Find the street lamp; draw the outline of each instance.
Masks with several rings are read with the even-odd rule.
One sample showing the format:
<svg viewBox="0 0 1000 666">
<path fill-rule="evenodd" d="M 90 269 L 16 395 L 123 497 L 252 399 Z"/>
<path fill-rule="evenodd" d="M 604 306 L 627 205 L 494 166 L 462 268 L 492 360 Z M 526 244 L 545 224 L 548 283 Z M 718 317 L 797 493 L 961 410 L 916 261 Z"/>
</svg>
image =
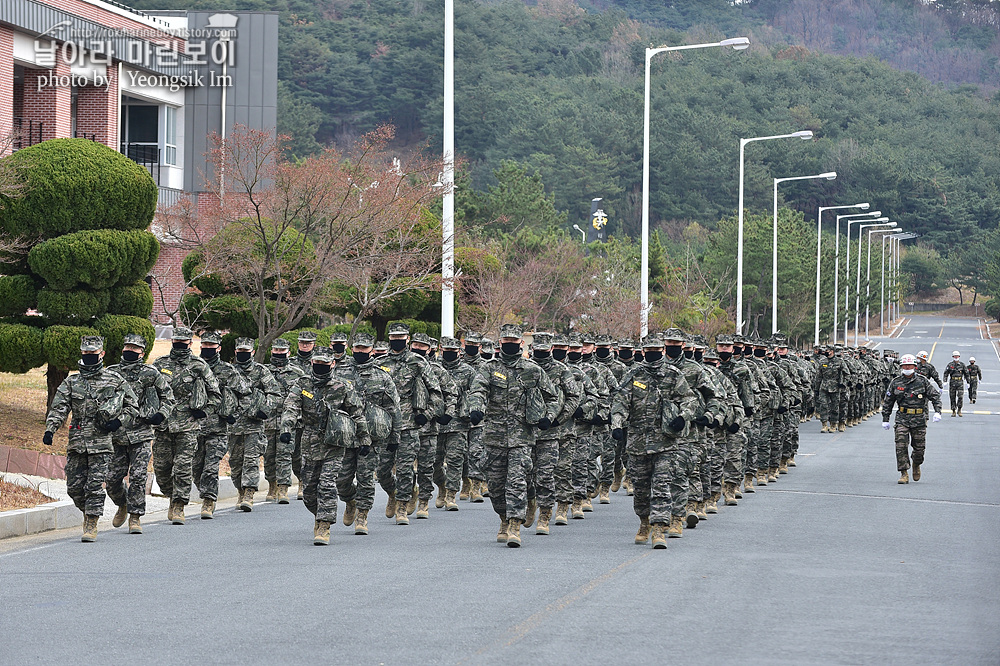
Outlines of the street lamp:
<svg viewBox="0 0 1000 666">
<path fill-rule="evenodd" d="M 881 276 L 880 283 L 881 292 L 880 303 L 880 335 L 884 335 L 885 297 L 885 252 L 886 240 L 893 241 L 901 241 L 917 237 L 917 234 L 910 232 L 899 232 L 899 233 L 883 236 L 882 248 L 881 267 L 880 272 Z M 890 271 L 892 267 L 893 259 L 891 250 L 892 246 L 890 242 Z M 892 319 L 890 312 L 890 324 Z"/>
<path fill-rule="evenodd" d="M 871 258 L 871 243 L 872 235 L 876 233 L 888 233 L 893 230 L 891 229 L 870 229 L 868 233 L 866 288 L 866 342 L 870 340 L 869 333 L 870 307 L 870 280 Z M 890 227 L 894 227 L 896 223 L 892 223 Z"/>
<path fill-rule="evenodd" d="M 642 220 L 641 243 L 641 335 L 646 336 L 648 332 L 648 315 L 649 311 L 648 294 L 649 199 L 650 124 L 650 82 L 652 57 L 662 52 L 696 49 L 721 46 L 728 46 L 736 50 L 744 50 L 750 45 L 749 38 L 739 37 L 724 40 L 720 42 L 670 47 L 666 46 L 646 49 L 645 58 L 643 149 Z"/>
<path fill-rule="evenodd" d="M 455 166 L 454 137 L 454 0 L 445 0 L 443 84 L 443 166 L 442 181 L 444 186 L 442 216 L 443 245 L 442 250 L 442 289 L 441 336 L 454 336 L 454 170 Z"/>
<path fill-rule="evenodd" d="M 737 260 L 736 324 L 736 334 L 741 334 L 743 323 L 742 315 L 743 263 L 744 209 L 744 162 L 745 146 L 752 142 L 786 138 L 799 138 L 805 140 L 812 138 L 814 134 L 809 129 L 788 134 L 740 139 L 739 172 L 738 217 Z"/>
<path fill-rule="evenodd" d="M 576 224 L 574 224 L 572 228 L 578 231 L 582 234 L 582 243 L 586 245 L 586 231 L 582 229 Z"/>
<path fill-rule="evenodd" d="M 854 346 L 858 347 L 860 303 L 860 267 L 862 251 L 861 240 L 863 230 L 870 227 L 896 227 L 897 222 L 884 222 L 881 220 L 876 220 L 871 224 L 867 224 L 859 225 L 858 239 L 859 245 L 858 252 L 856 278 L 855 326 L 855 339 Z M 845 345 L 847 341 L 846 324 L 845 321 Z"/>
<path fill-rule="evenodd" d="M 870 206 L 868 202 L 851 205 L 820 207 L 818 208 L 817 231 L 817 246 L 816 279 L 815 328 L 814 345 L 819 345 L 820 335 L 820 295 L 821 273 L 821 247 L 822 215 L 825 210 L 833 210 L 857 208 L 863 210 L 867 210 Z M 834 293 L 834 299 L 836 305 L 836 287 Z M 834 329 L 836 329 L 836 316 L 834 319 Z"/>
<path fill-rule="evenodd" d="M 837 329 L 839 325 L 838 297 L 839 289 L 839 234 L 840 220 L 843 219 L 857 217 L 877 217 L 881 215 L 881 211 L 873 211 L 866 213 L 860 213 L 840 215 L 836 216 L 835 239 L 835 266 L 834 289 L 834 312 L 833 335 L 832 342 L 835 346 L 837 342 Z M 845 311 L 846 309 L 846 295 L 845 297 Z"/>
<path fill-rule="evenodd" d="M 800 180 L 815 179 L 821 179 L 834 180 L 837 176 L 836 172 L 827 172 L 821 174 L 806 176 L 778 178 L 773 178 L 773 236 L 772 259 L 772 335 L 776 334 L 778 330 L 777 323 L 777 243 L 778 235 L 777 231 L 778 227 L 778 184 L 783 182 Z"/>
<path fill-rule="evenodd" d="M 845 266 L 845 289 L 844 312 L 845 319 L 844 324 L 844 344 L 847 345 L 848 326 L 849 314 L 849 285 L 850 263 L 850 255 L 851 225 L 856 223 L 867 222 L 879 223 L 888 221 L 888 217 L 879 217 L 875 220 L 867 219 L 853 219 L 848 221 L 846 225 L 847 247 L 847 252 Z M 881 215 L 881 210 L 866 214 L 869 216 L 874 216 Z M 859 241 L 859 252 L 860 250 L 860 239 Z"/>
</svg>

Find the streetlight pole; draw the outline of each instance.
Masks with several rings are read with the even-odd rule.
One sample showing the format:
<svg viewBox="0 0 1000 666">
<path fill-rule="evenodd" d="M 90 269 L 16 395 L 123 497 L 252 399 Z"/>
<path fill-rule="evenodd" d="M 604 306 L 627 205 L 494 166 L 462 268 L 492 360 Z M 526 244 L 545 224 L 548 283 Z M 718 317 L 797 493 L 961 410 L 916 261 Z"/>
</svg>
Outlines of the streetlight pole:
<svg viewBox="0 0 1000 666">
<path fill-rule="evenodd" d="M 869 332 L 870 310 L 870 298 L 871 294 L 870 283 L 871 259 L 871 243 L 872 235 L 876 233 L 886 233 L 892 230 L 890 229 L 881 230 L 877 229 L 870 229 L 868 233 L 866 289 L 866 341 L 870 340 Z"/>
<path fill-rule="evenodd" d="M 773 178 L 773 234 L 772 257 L 772 336 L 778 332 L 777 319 L 777 255 L 778 225 L 778 184 L 783 182 L 812 179 L 821 179 L 834 180 L 837 176 L 836 172 L 828 172 L 820 174 L 807 176 L 777 178 Z"/>
<path fill-rule="evenodd" d="M 899 232 L 897 233 L 883 236 L 882 248 L 881 267 L 880 272 L 881 276 L 880 283 L 881 290 L 880 305 L 880 335 L 885 335 L 884 319 L 886 311 L 886 303 L 885 299 L 886 285 L 885 263 L 886 241 L 890 241 L 889 246 L 889 250 L 890 254 L 889 259 L 890 283 L 892 278 L 893 254 L 893 244 L 908 239 L 916 237 L 916 234 L 909 232 Z M 890 300 L 889 305 L 889 311 L 890 325 L 892 320 L 892 302 Z M 890 287 L 890 299 L 892 296 L 891 285 Z"/>
<path fill-rule="evenodd" d="M 721 46 L 729 46 L 736 50 L 745 50 L 749 45 L 749 38 L 739 37 L 725 40 L 720 42 L 670 47 L 666 46 L 645 49 L 644 117 L 643 132 L 643 170 L 642 201 L 641 258 L 641 336 L 647 336 L 648 329 L 649 300 L 648 296 L 649 268 L 648 264 L 649 240 L 649 173 L 650 151 L 650 92 L 651 60 L 653 56 L 663 52 L 696 49 Z"/>
<path fill-rule="evenodd" d="M 740 139 L 739 156 L 738 223 L 737 256 L 736 321 L 736 334 L 742 334 L 743 320 L 742 306 L 743 302 L 743 248 L 744 226 L 744 173 L 745 169 L 744 160 L 746 145 L 753 142 L 787 138 L 798 138 L 807 140 L 813 137 L 812 131 L 804 130 L 788 134 Z"/>
<path fill-rule="evenodd" d="M 845 265 L 845 289 L 844 312 L 844 345 L 846 346 L 848 341 L 849 321 L 849 290 L 850 260 L 851 224 L 866 222 L 880 223 L 889 221 L 887 217 L 881 217 L 874 220 L 856 219 L 858 220 L 849 220 L 846 225 L 847 249 L 847 253 Z M 860 236 L 859 238 L 859 254 L 860 252 Z M 882 211 L 877 211 L 880 215 Z M 867 215 L 872 215 L 872 212 Z"/>
<path fill-rule="evenodd" d="M 817 250 L 816 273 L 815 319 L 814 329 L 814 345 L 819 345 L 820 335 L 820 296 L 821 274 L 821 249 L 822 215 L 825 210 L 832 210 L 858 208 L 862 210 L 867 210 L 870 206 L 868 202 L 851 205 L 820 207 L 818 209 L 817 226 Z M 834 295 L 835 307 L 836 305 L 836 288 L 835 286 Z M 836 330 L 836 315 L 834 321 L 834 330 Z"/>
<path fill-rule="evenodd" d="M 443 122 L 443 165 L 442 182 L 444 189 L 442 215 L 443 246 L 442 259 L 442 285 L 441 336 L 454 337 L 454 136 L 454 0 L 445 0 Z"/>
<path fill-rule="evenodd" d="M 858 241 L 859 244 L 857 262 L 856 281 L 855 320 L 855 339 L 854 346 L 858 348 L 860 304 L 860 267 L 863 249 L 861 244 L 862 240 L 862 231 L 867 228 L 872 227 L 887 227 L 894 228 L 898 224 L 895 222 L 889 222 L 881 223 L 875 220 L 875 223 L 859 226 Z M 847 338 L 845 334 L 845 344 Z"/>
<path fill-rule="evenodd" d="M 838 296 L 839 292 L 839 234 L 840 220 L 855 217 L 877 217 L 881 215 L 881 211 L 874 211 L 867 213 L 860 213 L 840 215 L 836 216 L 835 239 L 835 266 L 834 289 L 834 306 L 833 337 L 832 342 L 835 346 L 837 342 L 837 332 L 839 324 Z M 846 296 L 845 298 L 845 311 L 846 309 Z M 845 335 L 845 345 L 846 343 L 846 333 Z"/>
<path fill-rule="evenodd" d="M 582 229 L 576 224 L 574 224 L 572 228 L 578 231 L 582 234 L 582 243 L 586 245 L 586 231 Z"/>
</svg>

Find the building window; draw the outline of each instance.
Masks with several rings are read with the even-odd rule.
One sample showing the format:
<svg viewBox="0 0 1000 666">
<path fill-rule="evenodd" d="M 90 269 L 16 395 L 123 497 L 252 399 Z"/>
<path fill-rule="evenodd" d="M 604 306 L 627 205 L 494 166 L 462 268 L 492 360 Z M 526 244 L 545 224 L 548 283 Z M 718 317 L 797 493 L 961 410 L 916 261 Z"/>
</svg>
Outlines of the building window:
<svg viewBox="0 0 1000 666">
<path fill-rule="evenodd" d="M 164 143 L 164 164 L 176 166 L 177 162 L 177 138 L 176 116 L 177 110 L 175 107 L 165 106 L 165 112 L 164 116 L 165 120 Z"/>
</svg>

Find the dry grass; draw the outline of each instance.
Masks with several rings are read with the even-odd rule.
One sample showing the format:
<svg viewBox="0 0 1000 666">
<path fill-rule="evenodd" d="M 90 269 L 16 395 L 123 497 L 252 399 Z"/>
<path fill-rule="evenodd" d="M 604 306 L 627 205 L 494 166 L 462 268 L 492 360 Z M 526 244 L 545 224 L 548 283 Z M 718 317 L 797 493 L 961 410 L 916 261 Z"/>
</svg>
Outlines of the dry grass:
<svg viewBox="0 0 1000 666">
<path fill-rule="evenodd" d="M 0 480 L 0 512 L 33 507 L 55 501 L 33 488 Z"/>
<path fill-rule="evenodd" d="M 56 434 L 52 447 L 46 446 L 42 443 L 42 436 L 45 430 L 46 402 L 47 392 L 44 368 L 36 368 L 24 374 L 14 374 L 0 373 L 0 444 L 11 447 L 64 455 L 68 441 L 68 430 L 64 428 Z"/>
</svg>

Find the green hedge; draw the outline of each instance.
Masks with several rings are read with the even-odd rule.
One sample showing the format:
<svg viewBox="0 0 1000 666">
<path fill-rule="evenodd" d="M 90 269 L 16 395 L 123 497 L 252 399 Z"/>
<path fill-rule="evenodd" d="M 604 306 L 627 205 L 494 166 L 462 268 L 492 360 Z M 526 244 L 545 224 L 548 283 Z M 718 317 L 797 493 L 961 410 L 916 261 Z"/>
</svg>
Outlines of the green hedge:
<svg viewBox="0 0 1000 666">
<path fill-rule="evenodd" d="M 209 328 L 217 330 L 228 330 L 242 337 L 256 337 L 258 333 L 258 328 L 250 309 L 248 302 L 240 296 L 226 295 L 208 299 L 202 299 L 201 303 L 204 308 L 203 318 Z"/>
<path fill-rule="evenodd" d="M 125 335 L 131 333 L 142 335 L 146 342 L 146 359 L 151 352 L 155 338 L 155 330 L 151 322 L 147 319 L 133 316 L 117 315 L 106 315 L 95 322 L 94 326 L 105 340 L 105 365 L 119 363 Z"/>
<path fill-rule="evenodd" d="M 51 365 L 56 367 L 73 369 L 81 358 L 80 347 L 81 338 L 86 335 L 94 336 L 100 334 L 96 329 L 89 327 L 55 325 L 45 329 L 42 339 L 42 347 L 44 360 Z"/>
<path fill-rule="evenodd" d="M 29 265 L 33 272 L 45 279 L 49 287 L 60 290 L 69 290 L 81 285 L 96 289 L 107 289 L 120 284 L 132 284 L 144 278 L 156 263 L 160 248 L 158 240 L 152 233 L 143 230 L 123 231 L 108 229 L 96 229 L 62 235 L 34 246 L 28 254 Z"/>
<path fill-rule="evenodd" d="M 225 293 L 226 286 L 222 278 L 215 274 L 207 274 L 196 278 L 195 276 L 202 270 L 202 253 L 194 250 L 183 259 L 181 268 L 184 280 L 207 296 L 219 296 Z"/>
<path fill-rule="evenodd" d="M 17 324 L 0 324 L 0 372 L 23 373 L 33 368 L 44 364 L 46 360 L 43 351 L 43 329 Z"/>
<path fill-rule="evenodd" d="M 38 310 L 54 322 L 60 324 L 69 324 L 84 323 L 107 312 L 110 301 L 110 293 L 106 290 L 91 291 L 87 290 L 81 290 L 59 291 L 48 288 L 42 288 L 38 294 Z"/>
<path fill-rule="evenodd" d="M 23 315 L 27 310 L 35 308 L 37 304 L 38 291 L 35 282 L 29 275 L 12 275 L 10 276 L 0 276 L 0 316 L 5 317 Z"/>
<path fill-rule="evenodd" d="M 441 325 L 438 323 L 423 321 L 412 319 L 402 319 L 389 322 L 386 329 L 388 331 L 392 324 L 399 323 L 403 323 L 409 325 L 411 337 L 415 333 L 423 333 L 431 337 L 438 339 L 440 338 Z"/>
<path fill-rule="evenodd" d="M 154 304 L 154 297 L 150 287 L 144 280 L 135 283 L 118 286 L 111 289 L 110 294 L 109 314 L 122 315 L 145 318 L 150 318 Z"/>
<path fill-rule="evenodd" d="M 4 159 L 12 161 L 23 174 L 26 182 L 24 195 L 6 203 L 0 219 L 0 229 L 14 236 L 35 236 L 51 237 L 87 229 L 143 230 L 149 227 L 156 210 L 158 188 L 146 169 L 109 147 L 84 139 L 53 139 L 17 151 Z"/>
</svg>

